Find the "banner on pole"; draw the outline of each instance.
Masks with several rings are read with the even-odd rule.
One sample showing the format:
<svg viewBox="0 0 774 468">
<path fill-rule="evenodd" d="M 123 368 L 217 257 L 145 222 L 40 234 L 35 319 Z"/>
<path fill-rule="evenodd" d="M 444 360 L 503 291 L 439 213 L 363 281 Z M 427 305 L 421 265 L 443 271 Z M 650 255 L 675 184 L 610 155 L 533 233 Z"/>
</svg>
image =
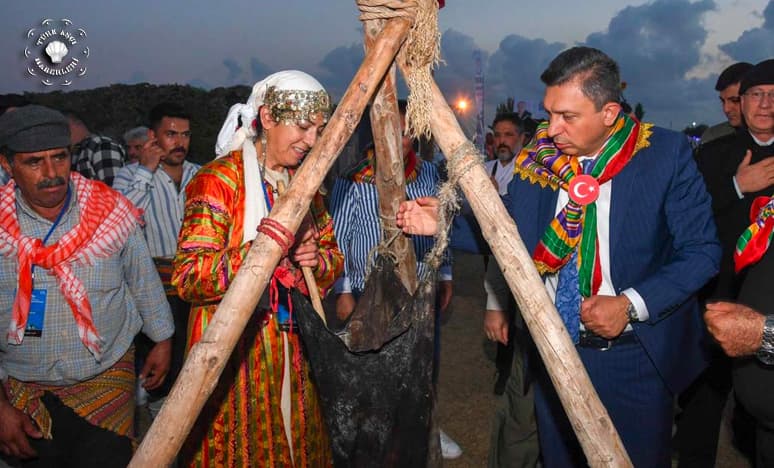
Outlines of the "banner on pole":
<svg viewBox="0 0 774 468">
<path fill-rule="evenodd" d="M 485 144 L 485 138 L 484 109 L 484 78 L 482 60 L 482 53 L 480 49 L 476 49 L 473 53 L 473 57 L 475 65 L 474 84 L 474 95 L 476 114 L 476 129 L 474 139 L 474 143 L 481 153 L 484 154 Z"/>
</svg>

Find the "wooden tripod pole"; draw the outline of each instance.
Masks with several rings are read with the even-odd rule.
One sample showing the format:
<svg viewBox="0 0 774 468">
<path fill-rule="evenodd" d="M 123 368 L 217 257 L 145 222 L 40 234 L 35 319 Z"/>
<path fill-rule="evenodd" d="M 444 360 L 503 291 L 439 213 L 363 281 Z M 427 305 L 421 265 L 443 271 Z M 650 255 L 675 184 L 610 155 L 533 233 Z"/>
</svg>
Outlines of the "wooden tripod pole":
<svg viewBox="0 0 774 468">
<path fill-rule="evenodd" d="M 185 440 L 201 410 L 216 385 L 224 367 L 254 310 L 282 254 L 280 246 L 267 235 L 259 233 L 200 341 L 192 349 L 164 405 L 129 464 L 131 468 L 169 466 Z M 297 231 L 314 195 L 334 161 L 354 131 L 368 102 L 405 39 L 412 23 L 411 19 L 395 18 L 388 21 L 355 75 L 323 134 L 293 178 L 285 196 L 276 203 L 269 216 L 293 232 Z"/>
<path fill-rule="evenodd" d="M 479 155 L 471 145 L 458 164 L 460 168 L 470 168 L 459 178 L 459 184 L 466 196 L 480 225 L 484 237 L 493 251 L 540 353 L 589 463 L 593 467 L 628 467 L 632 465 L 619 436 L 597 394 L 571 340 L 521 239 L 515 223 L 508 213 L 485 171 Z M 434 137 L 447 157 L 454 154 L 466 144 L 470 145 L 437 85 L 432 82 L 431 128 Z M 408 69 L 397 59 L 404 75 Z"/>
<path fill-rule="evenodd" d="M 413 293 L 417 286 L 416 259 L 413 242 L 397 228 L 396 217 L 400 203 L 406 199 L 404 164 L 402 152 L 402 137 L 399 108 L 397 101 L 396 72 L 394 63 L 386 73 L 374 98 L 370 114 L 374 140 L 375 181 L 379 202 L 380 223 L 382 227 L 382 239 L 392 238 L 392 242 L 387 246 L 396 260 L 397 274 L 407 291 Z M 365 22 L 364 39 L 366 50 L 370 50 L 378 35 L 385 20 L 373 20 Z"/>
</svg>

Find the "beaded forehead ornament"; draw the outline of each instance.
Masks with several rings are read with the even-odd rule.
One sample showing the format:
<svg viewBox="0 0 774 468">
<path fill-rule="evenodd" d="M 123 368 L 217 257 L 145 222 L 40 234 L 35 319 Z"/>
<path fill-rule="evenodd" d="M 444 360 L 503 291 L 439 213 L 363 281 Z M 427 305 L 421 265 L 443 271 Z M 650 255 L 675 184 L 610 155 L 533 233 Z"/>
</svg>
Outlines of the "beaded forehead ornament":
<svg viewBox="0 0 774 468">
<path fill-rule="evenodd" d="M 270 86 L 265 93 L 264 104 L 268 106 L 273 120 L 288 125 L 296 125 L 302 121 L 311 122 L 321 118 L 323 123 L 327 123 L 331 113 L 331 104 L 329 94 L 323 90 L 312 91 L 308 90 L 296 90 L 292 89 L 282 90 L 274 86 Z"/>
</svg>

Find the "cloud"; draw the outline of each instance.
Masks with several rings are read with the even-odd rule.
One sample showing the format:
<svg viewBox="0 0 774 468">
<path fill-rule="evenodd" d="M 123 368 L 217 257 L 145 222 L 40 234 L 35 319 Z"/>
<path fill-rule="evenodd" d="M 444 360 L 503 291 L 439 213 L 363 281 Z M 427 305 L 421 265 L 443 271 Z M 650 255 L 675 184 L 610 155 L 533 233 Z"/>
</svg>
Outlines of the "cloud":
<svg viewBox="0 0 774 468">
<path fill-rule="evenodd" d="M 719 48 L 731 57 L 736 61 L 745 61 L 754 63 L 774 57 L 774 0 L 770 0 L 763 12 L 764 21 L 762 26 L 743 32 L 737 40 L 720 45 Z"/>
<path fill-rule="evenodd" d="M 226 79 L 227 83 L 232 84 L 238 83 L 241 84 L 244 82 L 244 70 L 240 64 L 232 58 L 225 58 L 222 63 L 226 67 L 227 71 L 227 75 Z"/>
<path fill-rule="evenodd" d="M 261 80 L 270 74 L 275 73 L 273 69 L 253 56 L 250 61 L 250 67 L 252 80 L 256 82 Z"/>
<path fill-rule="evenodd" d="M 442 34 L 441 43 L 441 56 L 444 62 L 436 70 L 434 76 L 439 87 L 449 101 L 459 97 L 465 97 L 472 99 L 474 92 L 475 63 L 474 52 L 479 49 L 473 38 L 465 34 L 449 28 Z M 481 62 L 485 65 L 488 59 L 487 51 L 481 51 Z"/>
<path fill-rule="evenodd" d="M 524 100 L 533 104 L 532 109 L 536 110 L 536 105 L 542 101 L 544 86 L 538 77 L 554 57 L 567 46 L 558 42 L 550 43 L 542 39 L 530 39 L 514 34 L 507 36 L 501 41 L 497 50 L 493 53 L 489 62 L 486 79 L 487 106 L 493 109 L 498 103 L 503 102 L 509 97 L 514 97 L 515 101 Z M 492 111 L 486 114 L 493 115 Z"/>
<path fill-rule="evenodd" d="M 711 0 L 690 1 L 686 0 L 657 0 L 644 5 L 626 7 L 613 17 L 606 31 L 593 33 L 587 37 L 585 44 L 602 50 L 618 62 L 623 80 L 627 82 L 626 98 L 632 103 L 641 102 L 646 110 L 647 120 L 654 119 L 663 124 L 674 121 L 674 128 L 682 128 L 689 120 L 695 120 L 697 116 L 718 115 L 717 100 L 713 89 L 714 79 L 686 79 L 686 73 L 701 61 L 701 49 L 708 34 L 703 24 L 704 14 L 715 9 L 715 3 Z"/>
<path fill-rule="evenodd" d="M 362 44 L 354 43 L 348 46 L 341 46 L 334 49 L 325 55 L 318 65 L 322 70 L 319 79 L 336 101 L 340 100 L 349 84 L 363 61 L 365 54 Z"/>
</svg>

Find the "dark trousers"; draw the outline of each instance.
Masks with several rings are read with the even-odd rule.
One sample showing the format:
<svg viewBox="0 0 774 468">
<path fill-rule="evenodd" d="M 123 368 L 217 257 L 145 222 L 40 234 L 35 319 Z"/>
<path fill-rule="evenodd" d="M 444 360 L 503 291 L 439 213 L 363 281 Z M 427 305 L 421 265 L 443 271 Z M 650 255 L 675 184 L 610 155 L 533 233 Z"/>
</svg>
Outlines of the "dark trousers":
<svg viewBox="0 0 774 468">
<path fill-rule="evenodd" d="M 517 334 L 511 334 L 509 342 L 514 344 L 516 351 L 512 355 L 512 364 L 503 394 L 499 399 L 493 419 L 488 460 L 488 468 L 532 468 L 537 466 L 540 451 L 535 420 L 535 410 L 532 385 L 528 381 L 525 370 L 527 364 L 522 345 L 528 341 L 528 331 L 513 327 Z"/>
<path fill-rule="evenodd" d="M 33 468 L 101 468 L 124 467 L 128 465 L 133 453 L 130 439 L 88 423 L 51 393 L 44 393 L 42 401 L 52 418 L 52 439 L 29 439 L 33 448 L 38 454 L 37 458 L 23 461 L 9 460 L 10 465 L 14 467 Z"/>
<path fill-rule="evenodd" d="M 774 366 L 766 365 L 760 362 L 754 357 L 736 359 L 733 368 L 733 382 L 738 401 L 754 419 L 755 425 L 755 466 L 759 468 L 774 467 Z"/>
<path fill-rule="evenodd" d="M 635 467 L 661 468 L 671 466 L 670 442 L 673 413 L 673 397 L 640 344 L 636 342 L 614 346 L 608 350 L 577 347 L 581 359 L 602 402 L 609 414 Z M 585 457 L 544 367 L 539 363 L 535 392 L 535 406 L 543 466 L 547 468 L 564 468 L 588 465 Z"/>
<path fill-rule="evenodd" d="M 724 409 L 731 389 L 731 359 L 723 354 L 719 350 L 714 355 L 709 367 L 679 396 L 678 401 L 681 411 L 677 421 L 677 433 L 675 438 L 679 459 L 679 468 L 702 468 L 715 466 L 716 457 L 720 426 Z"/>
<path fill-rule="evenodd" d="M 514 335 L 516 332 L 516 328 L 514 325 L 514 308 L 510 307 L 506 312 L 508 315 L 509 333 L 509 337 L 511 337 L 506 345 L 499 342 L 496 343 L 496 353 L 495 364 L 498 375 L 498 379 L 502 377 L 506 378 L 510 375 L 515 352 L 514 343 L 515 342 Z"/>
<path fill-rule="evenodd" d="M 168 373 L 162 386 L 149 392 L 149 395 L 153 398 L 160 398 L 166 396 L 169 392 L 177 377 L 184 363 L 186 346 L 187 330 L 190 308 L 190 304 L 184 301 L 177 296 L 167 296 L 173 318 L 175 330 L 172 340 L 172 353 L 169 373 Z M 144 364 L 145 358 L 155 344 L 144 335 L 141 334 L 136 337 L 135 342 L 137 351 L 136 363 L 138 374 Z"/>
</svg>

